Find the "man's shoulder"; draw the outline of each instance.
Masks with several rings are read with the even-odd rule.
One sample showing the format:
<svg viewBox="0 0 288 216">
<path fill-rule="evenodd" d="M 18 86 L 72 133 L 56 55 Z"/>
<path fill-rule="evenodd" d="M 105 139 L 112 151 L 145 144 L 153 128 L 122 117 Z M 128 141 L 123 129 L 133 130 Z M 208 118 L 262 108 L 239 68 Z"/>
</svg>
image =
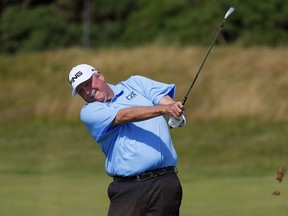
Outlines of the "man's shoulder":
<svg viewBox="0 0 288 216">
<path fill-rule="evenodd" d="M 144 76 L 140 75 L 133 75 L 131 76 L 126 80 L 122 83 L 124 83 L 130 86 L 135 86 L 133 85 L 137 84 L 135 85 L 144 84 L 151 81 L 152 80 Z"/>
<path fill-rule="evenodd" d="M 80 119 L 84 122 L 89 122 L 94 121 L 94 120 L 102 115 L 103 117 L 105 114 L 106 113 L 110 113 L 111 115 L 111 109 L 106 109 L 109 107 L 108 104 L 109 103 L 93 102 L 92 103 L 88 103 L 82 107 L 81 111 L 80 112 Z M 96 115 L 97 112 L 101 112 L 101 115 Z"/>
<path fill-rule="evenodd" d="M 96 102 L 87 103 L 82 107 L 81 112 L 85 112 L 91 109 L 95 110 L 95 108 L 102 109 L 100 108 L 105 108 L 107 105 L 105 103 L 101 103 L 96 101 Z"/>
<path fill-rule="evenodd" d="M 147 77 L 140 75 L 133 75 L 129 77 L 126 81 L 135 80 L 149 79 Z"/>
</svg>

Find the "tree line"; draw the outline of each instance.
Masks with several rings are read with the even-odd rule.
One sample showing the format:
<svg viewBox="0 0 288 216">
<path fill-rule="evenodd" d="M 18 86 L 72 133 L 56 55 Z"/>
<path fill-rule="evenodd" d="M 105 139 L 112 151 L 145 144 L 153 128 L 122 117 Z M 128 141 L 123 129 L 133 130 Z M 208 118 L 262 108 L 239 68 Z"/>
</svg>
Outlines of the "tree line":
<svg viewBox="0 0 288 216">
<path fill-rule="evenodd" d="M 205 1 L 197 0 L 80 0 L 0 0 L 0 7 L 1 22 L 0 31 L 1 39 L 0 53 L 15 53 L 21 51 L 36 51 L 54 48 L 62 48 L 74 46 L 82 46 L 85 38 L 91 47 L 136 46 L 152 43 L 167 45 L 208 45 L 222 21 L 225 14 L 231 5 L 237 9 L 229 18 L 221 34 L 217 43 L 222 44 L 240 44 L 246 46 L 258 45 L 273 46 L 286 46 L 288 42 L 288 0 L 253 1 L 249 0 L 209 0 Z"/>
</svg>

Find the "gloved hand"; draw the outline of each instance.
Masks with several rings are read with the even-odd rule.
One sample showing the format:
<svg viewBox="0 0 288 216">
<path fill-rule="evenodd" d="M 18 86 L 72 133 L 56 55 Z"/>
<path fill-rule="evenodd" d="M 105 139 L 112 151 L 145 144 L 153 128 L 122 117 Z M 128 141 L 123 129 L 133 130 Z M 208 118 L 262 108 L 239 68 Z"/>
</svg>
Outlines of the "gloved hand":
<svg viewBox="0 0 288 216">
<path fill-rule="evenodd" d="M 184 115 L 182 114 L 179 119 L 180 120 L 175 119 L 173 116 L 170 116 L 168 123 L 168 125 L 172 128 L 183 127 L 186 123 L 186 119 Z"/>
</svg>

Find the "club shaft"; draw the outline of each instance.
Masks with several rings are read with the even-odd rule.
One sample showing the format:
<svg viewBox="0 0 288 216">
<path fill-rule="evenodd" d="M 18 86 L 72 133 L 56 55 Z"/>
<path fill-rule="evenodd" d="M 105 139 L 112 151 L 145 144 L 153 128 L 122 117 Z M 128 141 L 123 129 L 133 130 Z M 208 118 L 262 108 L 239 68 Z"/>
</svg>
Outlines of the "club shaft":
<svg viewBox="0 0 288 216">
<path fill-rule="evenodd" d="M 209 47 L 203 60 L 202 61 L 198 70 L 195 77 L 194 78 L 189 88 L 188 89 L 188 90 L 183 99 L 182 103 L 183 105 L 185 104 L 189 94 L 193 87 L 196 81 L 203 66 L 206 60 L 207 59 L 210 52 L 217 39 L 218 36 L 224 25 L 225 21 L 225 19 L 224 19 L 221 25 L 215 35 L 212 42 Z"/>
</svg>

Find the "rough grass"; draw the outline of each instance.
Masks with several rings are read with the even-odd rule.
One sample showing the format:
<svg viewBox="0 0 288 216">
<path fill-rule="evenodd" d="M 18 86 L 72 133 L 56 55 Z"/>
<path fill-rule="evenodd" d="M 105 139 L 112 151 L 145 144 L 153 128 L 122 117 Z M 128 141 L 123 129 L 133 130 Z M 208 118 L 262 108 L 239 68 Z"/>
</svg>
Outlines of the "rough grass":
<svg viewBox="0 0 288 216">
<path fill-rule="evenodd" d="M 14 56 L 0 56 L 1 88 L 8 91 L 0 91 L 1 107 L 1 118 L 8 119 L 24 115 L 37 117 L 55 115 L 68 118 L 75 117 L 83 103 L 79 98 L 70 98 L 70 89 L 67 82 L 67 74 L 74 65 L 81 63 L 88 63 L 93 65 L 104 74 L 109 82 L 116 83 L 134 74 L 141 74 L 165 82 L 174 82 L 177 86 L 176 99 L 182 99 L 196 73 L 206 51 L 206 48 L 194 47 L 183 48 L 175 47 L 163 47 L 154 46 L 130 49 L 116 49 L 82 50 L 76 49 L 50 51 L 43 53 L 21 54 Z M 256 48 L 246 48 L 230 47 L 214 47 L 193 89 L 186 105 L 189 119 L 194 120 L 229 119 L 250 116 L 256 116 L 270 120 L 287 120 L 287 114 L 288 110 L 286 101 L 287 95 L 288 73 L 286 69 L 288 65 L 286 59 L 288 52 L 288 48 L 280 48 L 274 49 L 262 47 Z"/>
</svg>

